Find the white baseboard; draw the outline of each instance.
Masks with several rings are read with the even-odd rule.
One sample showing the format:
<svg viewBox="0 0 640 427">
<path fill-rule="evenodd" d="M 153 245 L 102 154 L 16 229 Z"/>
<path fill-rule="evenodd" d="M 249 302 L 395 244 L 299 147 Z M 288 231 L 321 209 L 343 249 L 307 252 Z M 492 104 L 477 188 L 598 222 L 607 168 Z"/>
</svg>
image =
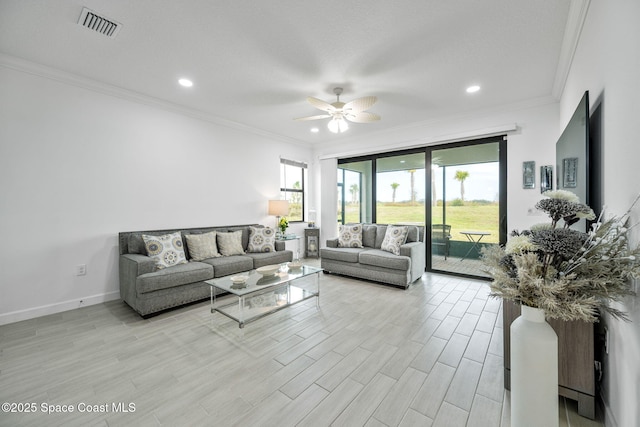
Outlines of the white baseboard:
<svg viewBox="0 0 640 427">
<path fill-rule="evenodd" d="M 80 299 L 76 299 L 48 305 L 0 314 L 0 325 L 3 325 L 62 312 L 114 300 L 120 299 L 120 295 L 119 291 L 115 291 L 108 293 L 90 296 Z"/>
</svg>

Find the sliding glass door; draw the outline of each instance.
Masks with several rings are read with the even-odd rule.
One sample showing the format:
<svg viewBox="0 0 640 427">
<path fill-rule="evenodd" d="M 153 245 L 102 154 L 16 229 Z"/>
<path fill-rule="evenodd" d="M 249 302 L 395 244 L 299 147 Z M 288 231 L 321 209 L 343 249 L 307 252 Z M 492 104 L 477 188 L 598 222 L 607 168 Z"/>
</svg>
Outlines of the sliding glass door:
<svg viewBox="0 0 640 427">
<path fill-rule="evenodd" d="M 505 237 L 501 225 L 505 209 L 504 183 L 501 179 L 501 153 L 502 137 L 492 141 L 439 148 L 429 150 L 431 169 L 431 201 L 429 209 L 431 239 L 427 264 L 429 270 L 483 277 L 489 277 L 485 272 L 480 256 L 482 248 L 488 245 L 498 245 Z"/>
<path fill-rule="evenodd" d="M 378 158 L 376 162 L 376 222 L 383 224 L 404 224 L 425 225 L 425 153 L 422 149 L 419 153 L 402 154 Z"/>
<path fill-rule="evenodd" d="M 506 242 L 506 142 L 502 136 L 478 140 L 338 160 L 338 223 L 414 224 L 424 226 L 425 232 L 427 270 L 476 277 L 488 277 L 479 258 L 482 247 Z"/>
</svg>

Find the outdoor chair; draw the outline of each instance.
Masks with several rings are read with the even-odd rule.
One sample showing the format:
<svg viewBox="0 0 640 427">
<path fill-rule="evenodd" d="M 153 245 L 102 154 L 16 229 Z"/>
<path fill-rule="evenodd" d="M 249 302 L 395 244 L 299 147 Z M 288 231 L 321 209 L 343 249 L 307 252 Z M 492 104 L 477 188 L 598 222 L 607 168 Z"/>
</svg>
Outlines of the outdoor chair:
<svg viewBox="0 0 640 427">
<path fill-rule="evenodd" d="M 451 236 L 451 225 L 433 224 L 431 227 L 431 232 L 432 240 L 431 238 L 432 248 L 438 246 L 443 248 L 444 255 L 445 261 L 449 255 L 450 244 Z"/>
</svg>

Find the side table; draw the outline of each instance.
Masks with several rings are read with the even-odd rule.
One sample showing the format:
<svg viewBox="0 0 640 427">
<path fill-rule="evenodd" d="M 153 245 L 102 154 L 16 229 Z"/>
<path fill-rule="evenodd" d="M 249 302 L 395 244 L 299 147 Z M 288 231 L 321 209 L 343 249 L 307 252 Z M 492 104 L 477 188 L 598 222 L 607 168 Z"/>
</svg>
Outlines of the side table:
<svg viewBox="0 0 640 427">
<path fill-rule="evenodd" d="M 319 258 L 319 247 L 320 229 L 315 227 L 305 228 L 305 258 Z"/>
</svg>

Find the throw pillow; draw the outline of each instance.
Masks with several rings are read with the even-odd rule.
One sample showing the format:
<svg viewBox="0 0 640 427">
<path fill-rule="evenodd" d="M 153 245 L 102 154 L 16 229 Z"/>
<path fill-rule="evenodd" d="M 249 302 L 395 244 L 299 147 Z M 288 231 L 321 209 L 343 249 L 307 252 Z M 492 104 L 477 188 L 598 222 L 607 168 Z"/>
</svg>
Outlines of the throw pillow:
<svg viewBox="0 0 640 427">
<path fill-rule="evenodd" d="M 362 224 L 347 224 L 345 225 L 340 225 L 339 228 L 338 247 L 362 248 Z"/>
<path fill-rule="evenodd" d="M 384 239 L 380 248 L 385 251 L 390 252 L 396 255 L 400 255 L 400 246 L 406 242 L 408 231 L 408 226 L 398 226 L 389 225 L 387 228 Z"/>
<path fill-rule="evenodd" d="M 275 232 L 272 228 L 264 227 L 259 227 L 249 226 L 250 231 L 247 252 L 255 253 L 266 252 L 275 252 Z"/>
<path fill-rule="evenodd" d="M 217 232 L 217 241 L 219 252 L 224 256 L 241 255 L 245 253 L 242 244 L 242 231 L 237 231 L 233 232 L 225 233 Z"/>
<path fill-rule="evenodd" d="M 162 269 L 164 268 L 187 263 L 180 231 L 170 234 L 157 236 L 151 235 L 142 235 L 142 236 L 148 256 L 152 258 L 156 264 L 156 269 Z"/>
<path fill-rule="evenodd" d="M 190 256 L 192 260 L 197 261 L 202 261 L 202 260 L 221 256 L 218 252 L 216 241 L 216 234 L 215 230 L 210 232 L 201 234 L 186 234 L 185 236 Z"/>
</svg>

